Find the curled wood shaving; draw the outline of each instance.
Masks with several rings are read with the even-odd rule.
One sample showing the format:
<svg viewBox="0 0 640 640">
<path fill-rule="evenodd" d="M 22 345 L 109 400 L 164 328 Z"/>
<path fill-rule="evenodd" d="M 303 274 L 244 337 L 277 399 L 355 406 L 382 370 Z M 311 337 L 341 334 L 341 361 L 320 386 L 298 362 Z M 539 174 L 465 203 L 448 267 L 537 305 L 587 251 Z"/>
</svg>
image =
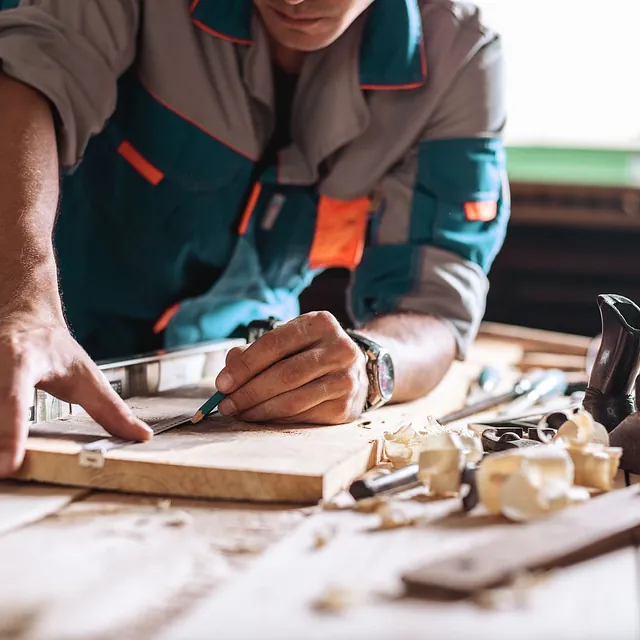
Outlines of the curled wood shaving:
<svg viewBox="0 0 640 640">
<path fill-rule="evenodd" d="M 419 478 L 423 484 L 429 488 L 431 494 L 435 496 L 447 496 L 456 495 L 460 490 L 461 471 L 466 464 L 472 462 L 479 462 L 483 456 L 482 445 L 478 435 L 468 429 L 458 433 L 446 432 L 426 437 L 422 446 L 422 450 L 419 456 Z"/>
<path fill-rule="evenodd" d="M 560 426 L 556 435 L 553 439 L 552 443 L 567 450 L 572 459 L 574 466 L 574 483 L 579 486 L 608 491 L 612 489 L 622 454 L 622 448 L 609 446 L 609 435 L 604 426 L 594 420 L 588 412 L 581 410 Z"/>
<path fill-rule="evenodd" d="M 503 515 L 512 520 L 519 521 L 530 520 L 588 499 L 590 494 L 585 488 L 573 486 L 574 472 L 574 465 L 571 457 L 565 448 L 554 446 L 542 446 L 533 448 L 509 450 L 491 455 L 482 462 L 476 475 L 477 486 L 480 500 L 490 513 Z"/>
<path fill-rule="evenodd" d="M 402 426 L 393 433 L 386 432 L 383 437 L 384 447 L 384 453 L 387 459 L 397 468 L 401 467 L 417 462 L 423 446 L 429 436 L 444 432 L 447 430 L 432 417 L 428 416 L 426 425 L 416 426 L 412 423 L 408 423 Z"/>
</svg>

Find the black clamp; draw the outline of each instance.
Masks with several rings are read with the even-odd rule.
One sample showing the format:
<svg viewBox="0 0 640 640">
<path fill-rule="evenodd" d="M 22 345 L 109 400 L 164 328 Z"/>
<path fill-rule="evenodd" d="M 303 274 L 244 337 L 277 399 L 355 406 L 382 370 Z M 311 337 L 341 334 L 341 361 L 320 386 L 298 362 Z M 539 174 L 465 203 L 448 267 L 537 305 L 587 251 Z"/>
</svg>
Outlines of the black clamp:
<svg viewBox="0 0 640 640">
<path fill-rule="evenodd" d="M 247 336 L 246 334 L 247 343 L 252 343 L 273 329 L 282 324 L 280 321 L 273 317 L 269 317 L 268 319 L 255 320 L 249 323 L 247 327 Z"/>
</svg>

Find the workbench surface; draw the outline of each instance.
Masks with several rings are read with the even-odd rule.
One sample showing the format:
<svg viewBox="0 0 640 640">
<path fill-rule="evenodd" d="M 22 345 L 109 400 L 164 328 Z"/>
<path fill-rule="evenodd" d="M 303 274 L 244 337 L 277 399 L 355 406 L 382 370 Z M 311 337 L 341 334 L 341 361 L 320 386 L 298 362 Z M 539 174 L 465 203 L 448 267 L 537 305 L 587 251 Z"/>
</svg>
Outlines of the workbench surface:
<svg viewBox="0 0 640 640">
<path fill-rule="evenodd" d="M 565 638 L 625 640 L 640 639 L 640 550 L 631 547 L 534 579 L 524 578 L 513 587 L 490 592 L 472 600 L 429 600 L 402 598 L 401 573 L 419 564 L 487 541 L 513 524 L 481 515 L 461 517 L 457 500 L 406 499 L 400 505 L 405 514 L 419 520 L 415 526 L 379 531 L 379 515 L 306 507 L 162 499 L 4 481 L 0 485 L 0 638 L 24 639 L 151 638 L 194 638 L 302 640 L 308 638 L 356 639 L 419 638 Z M 333 591 L 352 604 L 339 612 L 323 611 L 319 604 Z M 489 349 L 495 359 L 513 357 L 510 340 L 502 339 L 502 349 Z M 486 343 L 475 354 L 486 358 Z M 569 344 L 568 356 L 580 351 Z"/>
</svg>

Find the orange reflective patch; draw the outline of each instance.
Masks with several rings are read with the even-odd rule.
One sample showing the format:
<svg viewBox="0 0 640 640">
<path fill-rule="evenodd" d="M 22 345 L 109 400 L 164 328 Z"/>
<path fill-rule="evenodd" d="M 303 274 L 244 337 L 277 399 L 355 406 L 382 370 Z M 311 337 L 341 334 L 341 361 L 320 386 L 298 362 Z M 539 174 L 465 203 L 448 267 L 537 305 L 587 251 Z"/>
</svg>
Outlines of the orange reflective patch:
<svg viewBox="0 0 640 640">
<path fill-rule="evenodd" d="M 497 214 L 497 202 L 493 201 L 482 201 L 478 202 L 468 202 L 464 203 L 464 208 L 465 216 L 468 221 L 473 221 L 488 222 L 496 218 Z"/>
<path fill-rule="evenodd" d="M 156 334 L 160 333 L 166 329 L 174 315 L 179 311 L 180 307 L 180 303 L 176 303 L 167 309 L 158 320 L 155 324 L 152 331 Z"/>
<path fill-rule="evenodd" d="M 367 196 L 350 201 L 337 200 L 326 196 L 321 196 L 318 206 L 314 238 L 309 257 L 309 264 L 312 269 L 321 268 L 344 268 L 352 270 L 360 263 L 364 249 L 368 219 L 371 206 L 371 201 Z"/>
<path fill-rule="evenodd" d="M 244 235 L 248 228 L 250 220 L 259 198 L 263 186 L 259 183 L 256 183 L 253 188 L 250 196 L 241 218 L 238 230 L 240 235 Z"/>
<path fill-rule="evenodd" d="M 163 180 L 164 176 L 163 172 L 158 169 L 147 160 L 128 142 L 124 141 L 118 146 L 118 153 L 130 163 L 147 181 L 156 186 Z"/>
</svg>

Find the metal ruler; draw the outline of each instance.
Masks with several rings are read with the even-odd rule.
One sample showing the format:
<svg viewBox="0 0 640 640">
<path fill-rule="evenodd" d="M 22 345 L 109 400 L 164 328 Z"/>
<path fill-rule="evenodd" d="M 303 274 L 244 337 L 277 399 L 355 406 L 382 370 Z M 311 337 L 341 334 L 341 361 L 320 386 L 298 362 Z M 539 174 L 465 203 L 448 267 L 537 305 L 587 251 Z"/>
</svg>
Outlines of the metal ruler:
<svg viewBox="0 0 640 640">
<path fill-rule="evenodd" d="M 110 451 L 116 450 L 134 444 L 142 444 L 137 441 L 126 440 L 119 438 L 112 437 L 101 439 L 84 445 L 79 454 L 79 462 L 80 466 L 96 468 L 102 468 L 105 463 L 105 454 Z M 151 426 L 155 436 L 177 427 L 190 423 L 194 413 L 184 413 L 180 415 L 162 420 Z"/>
<path fill-rule="evenodd" d="M 194 346 L 164 350 L 139 355 L 123 360 L 102 361 L 97 363 L 99 368 L 117 393 L 124 399 L 136 396 L 149 396 L 185 385 L 196 384 L 205 378 L 215 375 L 223 367 L 225 354 L 233 347 L 247 344 L 243 339 L 228 339 L 204 343 Z M 30 424 L 45 422 L 84 412 L 81 407 L 60 401 L 42 390 L 35 390 L 33 403 L 29 408 L 28 420 Z"/>
</svg>

